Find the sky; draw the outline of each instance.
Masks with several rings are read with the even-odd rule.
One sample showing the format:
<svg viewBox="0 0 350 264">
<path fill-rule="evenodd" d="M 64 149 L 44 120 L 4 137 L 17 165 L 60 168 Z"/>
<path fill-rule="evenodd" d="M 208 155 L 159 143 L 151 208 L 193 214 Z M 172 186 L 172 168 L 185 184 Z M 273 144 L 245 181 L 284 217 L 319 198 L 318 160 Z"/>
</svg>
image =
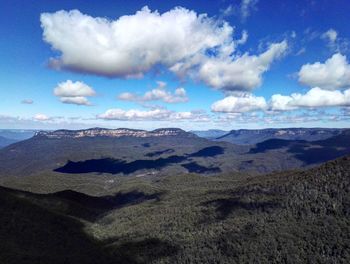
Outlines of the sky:
<svg viewBox="0 0 350 264">
<path fill-rule="evenodd" d="M 76 129 L 92 127 L 153 129 L 161 127 L 177 127 L 189 130 L 258 128 L 277 127 L 350 127 L 350 32 L 349 23 L 350 3 L 346 0 L 299 0 L 291 1 L 269 0 L 148 1 L 136 0 L 123 1 L 61 0 L 53 1 L 31 0 L 0 0 L 0 128 L 19 129 Z"/>
</svg>

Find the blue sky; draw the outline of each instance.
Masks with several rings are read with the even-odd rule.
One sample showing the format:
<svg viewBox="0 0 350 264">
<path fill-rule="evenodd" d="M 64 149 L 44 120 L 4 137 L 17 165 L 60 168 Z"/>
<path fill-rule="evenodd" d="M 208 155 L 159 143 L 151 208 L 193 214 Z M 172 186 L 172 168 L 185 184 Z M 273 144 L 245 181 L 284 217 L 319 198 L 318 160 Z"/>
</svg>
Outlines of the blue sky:
<svg viewBox="0 0 350 264">
<path fill-rule="evenodd" d="M 211 1 L 53 1 L 8 1 L 0 0 L 0 98 L 0 128 L 31 128 L 44 129 L 67 128 L 82 128 L 94 126 L 139 128 L 178 127 L 197 130 L 215 128 L 224 129 L 278 127 L 348 127 L 350 114 L 350 65 L 348 60 L 350 49 L 350 30 L 348 26 L 349 3 L 345 0 L 293 1 L 233 0 Z"/>
</svg>

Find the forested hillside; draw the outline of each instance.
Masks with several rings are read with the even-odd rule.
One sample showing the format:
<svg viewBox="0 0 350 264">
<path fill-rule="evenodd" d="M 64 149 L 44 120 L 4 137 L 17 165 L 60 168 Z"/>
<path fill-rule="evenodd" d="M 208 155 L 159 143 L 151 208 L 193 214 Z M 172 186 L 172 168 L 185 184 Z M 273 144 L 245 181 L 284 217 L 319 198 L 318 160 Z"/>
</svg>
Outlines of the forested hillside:
<svg viewBox="0 0 350 264">
<path fill-rule="evenodd" d="M 0 257 L 1 263 L 75 263 L 79 258 L 79 263 L 277 263 L 347 263 L 350 259 L 350 157 L 346 157 L 326 163 L 318 168 L 302 171 L 295 171 L 250 177 L 242 174 L 208 177 L 192 175 L 176 175 L 158 178 L 127 178 L 114 188 L 113 194 L 97 197 L 70 191 L 41 195 L 6 189 L 0 189 L 1 208 L 0 225 L 1 244 Z"/>
</svg>

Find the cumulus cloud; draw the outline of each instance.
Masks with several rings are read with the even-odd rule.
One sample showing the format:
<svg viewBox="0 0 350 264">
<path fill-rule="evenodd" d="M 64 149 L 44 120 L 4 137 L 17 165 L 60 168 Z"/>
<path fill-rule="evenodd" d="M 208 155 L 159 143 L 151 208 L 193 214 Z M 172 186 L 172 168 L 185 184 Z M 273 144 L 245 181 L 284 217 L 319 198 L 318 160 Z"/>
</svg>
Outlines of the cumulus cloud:
<svg viewBox="0 0 350 264">
<path fill-rule="evenodd" d="M 224 21 L 180 7 L 175 8 L 161 14 L 156 11 L 152 12 L 147 6 L 132 15 L 122 16 L 115 20 L 97 17 L 96 18 L 83 14 L 77 10 L 41 14 L 41 25 L 43 29 L 43 39 L 55 49 L 60 52 L 60 56 L 51 60 L 51 66 L 81 72 L 113 77 L 138 77 L 160 66 L 167 68 L 180 77 L 189 77 L 200 80 L 215 88 L 232 90 L 249 89 L 261 83 L 262 74 L 268 69 L 271 63 L 285 52 L 287 45 L 285 41 L 280 43 L 272 44 L 266 52 L 256 56 L 252 56 L 246 53 L 242 56 L 234 55 L 237 45 L 244 44 L 248 36 L 248 32 L 243 32 L 242 38 L 237 40 L 233 39 L 234 28 Z M 242 12 L 247 16 L 256 1 L 252 0 L 242 0 Z M 206 76 L 207 70 L 213 70 L 213 74 Z M 235 77 L 230 77 L 231 73 Z"/>
<path fill-rule="evenodd" d="M 236 113 L 240 113 L 260 110 L 264 110 L 267 108 L 267 104 L 264 98 L 262 97 L 257 97 L 251 94 L 245 94 L 247 95 L 236 96 L 232 95 L 227 97 L 212 104 L 211 109 L 213 112 Z"/>
<path fill-rule="evenodd" d="M 60 98 L 60 102 L 68 104 L 85 105 L 91 105 L 91 104 L 86 97 L 89 97 L 97 95 L 91 87 L 84 83 L 79 81 L 73 82 L 71 80 L 67 80 L 67 81 L 59 83 L 55 89 L 54 90 L 54 95 Z"/>
<path fill-rule="evenodd" d="M 35 102 L 31 99 L 23 99 L 21 102 L 21 104 L 32 104 Z"/>
<path fill-rule="evenodd" d="M 158 81 L 158 86 L 150 91 L 146 92 L 145 94 L 141 96 L 135 93 L 125 92 L 126 93 L 121 93 L 118 97 L 119 100 L 128 101 L 140 102 L 157 101 L 162 101 L 168 103 L 179 103 L 186 102 L 189 100 L 187 96 L 186 91 L 184 88 L 180 87 L 176 89 L 175 89 L 174 93 L 172 93 L 166 90 L 166 88 L 167 84 L 164 82 Z"/>
<path fill-rule="evenodd" d="M 75 97 L 60 97 L 60 101 L 63 103 L 67 104 L 84 105 L 91 105 L 91 104 L 86 97 L 77 96 Z"/>
<path fill-rule="evenodd" d="M 152 12 L 147 6 L 133 15 L 124 15 L 113 21 L 103 18 L 96 18 L 80 13 L 77 9 L 69 12 L 61 11 L 54 13 L 42 13 L 41 18 L 44 40 L 50 44 L 55 49 L 61 52 L 62 56 L 56 61 L 56 65 L 75 70 L 110 76 L 116 76 L 123 77 L 142 74 L 148 71 L 154 66 L 158 64 L 170 66 L 199 52 L 203 52 L 207 49 L 221 45 L 226 42 L 231 42 L 233 28 L 226 23 L 221 24 L 203 14 L 199 15 L 192 11 L 179 7 L 164 13 Z"/>
<path fill-rule="evenodd" d="M 258 97 L 251 94 L 239 95 L 232 95 L 227 97 L 212 104 L 211 109 L 213 112 L 230 113 L 242 113 L 258 111 L 263 111 L 267 113 L 270 111 L 286 111 L 302 109 L 309 109 L 331 107 L 339 107 L 350 106 L 350 89 L 343 91 L 336 90 L 334 91 L 322 89 L 318 87 L 310 89 L 306 94 L 296 93 L 289 95 L 273 94 L 268 102 L 264 97 Z"/>
<path fill-rule="evenodd" d="M 36 114 L 33 118 L 34 120 L 39 121 L 46 121 L 50 120 L 50 116 L 49 118 L 47 115 L 40 113 Z"/>
<path fill-rule="evenodd" d="M 209 121 L 208 116 L 204 113 L 200 111 L 177 112 L 165 109 L 140 110 L 136 109 L 125 110 L 116 108 L 118 109 L 110 109 L 105 112 L 97 116 L 98 119 L 110 120 L 131 121 L 179 121 L 183 120 L 202 121 Z"/>
<path fill-rule="evenodd" d="M 312 87 L 318 87 L 329 90 L 334 90 L 342 88 L 346 88 L 350 86 L 350 66 L 347 60 L 346 56 L 339 53 L 335 53 L 331 58 L 327 59 L 324 63 L 318 62 L 311 64 L 307 64 L 302 66 L 298 74 L 299 78 L 299 82 L 305 85 Z"/>
<path fill-rule="evenodd" d="M 271 110 L 281 111 L 297 109 L 298 108 L 306 108 L 329 107 L 346 106 L 350 106 L 350 89 L 343 91 L 334 91 L 324 90 L 320 88 L 316 87 L 311 89 L 305 94 L 295 93 L 289 96 L 285 96 L 278 94 L 271 96 L 270 106 Z"/>
<path fill-rule="evenodd" d="M 231 58 L 209 58 L 200 65 L 198 74 L 200 79 L 210 86 L 227 91 L 251 91 L 262 84 L 262 74 L 266 72 L 270 67 L 272 62 L 285 54 L 288 46 L 286 41 L 281 41 L 283 42 L 271 44 L 265 52 L 257 56 L 246 53 L 231 60 Z"/>
</svg>

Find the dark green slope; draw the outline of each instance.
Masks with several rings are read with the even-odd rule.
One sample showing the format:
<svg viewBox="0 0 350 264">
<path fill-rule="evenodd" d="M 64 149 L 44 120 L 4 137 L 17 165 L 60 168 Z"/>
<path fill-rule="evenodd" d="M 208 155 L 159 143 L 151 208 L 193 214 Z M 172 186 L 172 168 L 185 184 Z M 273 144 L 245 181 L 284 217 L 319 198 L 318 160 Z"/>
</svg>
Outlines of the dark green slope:
<svg viewBox="0 0 350 264">
<path fill-rule="evenodd" d="M 44 195 L 40 195 L 0 188 L 0 230 L 1 238 L 0 263 L 111 263 L 192 263 L 350 263 L 350 157 L 345 157 L 327 163 L 319 167 L 303 171 L 294 171 L 249 177 L 244 175 L 229 175 L 217 177 L 204 177 L 193 175 L 184 175 L 149 178 L 127 178 L 114 187 L 114 195 L 95 197 L 70 191 Z"/>
<path fill-rule="evenodd" d="M 139 192 L 121 193 L 111 197 L 94 197 L 75 192 L 69 191 L 46 195 L 39 195 L 0 187 L 0 264 L 34 264 L 41 263 L 45 264 L 84 263 L 108 264 L 117 263 L 147 263 L 165 255 L 171 255 L 177 250 L 173 246 L 155 238 L 140 239 L 123 242 L 114 247 L 109 241 L 98 241 L 84 230 L 87 221 L 95 221 L 110 210 L 139 203 L 145 200 L 157 199 L 156 195 L 148 196 Z"/>
<path fill-rule="evenodd" d="M 83 224 L 79 221 L 50 209 L 41 206 L 32 201 L 32 195 L 13 191 L 1 188 L 0 193 L 0 263 L 7 264 L 19 264 L 26 263 L 30 264 L 39 263 L 99 263 L 98 260 L 107 261 L 101 247 L 83 231 Z"/>
</svg>

